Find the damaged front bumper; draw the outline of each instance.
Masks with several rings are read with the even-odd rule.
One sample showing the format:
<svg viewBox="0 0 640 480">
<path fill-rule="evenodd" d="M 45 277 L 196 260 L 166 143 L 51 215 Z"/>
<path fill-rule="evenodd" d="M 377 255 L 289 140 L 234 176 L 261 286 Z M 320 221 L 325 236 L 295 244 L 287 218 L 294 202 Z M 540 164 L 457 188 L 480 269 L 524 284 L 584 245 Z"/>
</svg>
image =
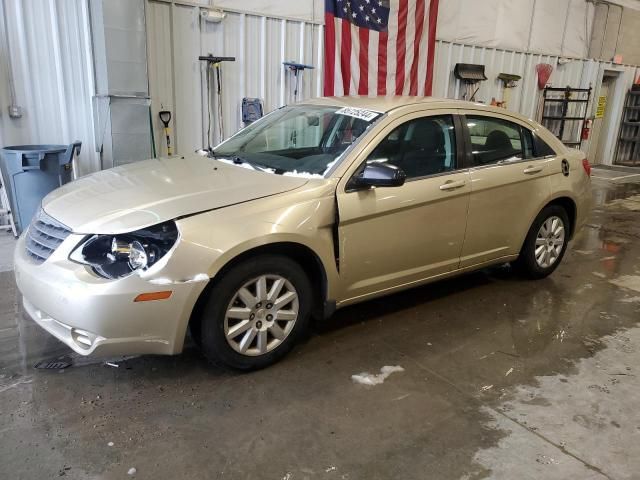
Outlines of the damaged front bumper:
<svg viewBox="0 0 640 480">
<path fill-rule="evenodd" d="M 172 276 L 167 262 L 157 275 L 144 278 L 137 274 L 116 280 L 106 280 L 98 277 L 85 266 L 68 260 L 68 255 L 84 236 L 71 234 L 43 264 L 37 264 L 25 253 L 24 236 L 17 243 L 15 254 L 15 273 L 17 286 L 22 294 L 24 309 L 36 323 L 78 353 L 84 355 L 176 354 L 182 351 L 187 326 L 194 304 L 209 280 L 206 275 L 193 275 L 189 281 L 171 281 Z M 171 292 L 169 298 L 153 301 L 133 301 L 141 294 L 158 292 L 159 290 Z M 179 251 L 180 245 L 176 246 L 173 256 Z"/>
</svg>

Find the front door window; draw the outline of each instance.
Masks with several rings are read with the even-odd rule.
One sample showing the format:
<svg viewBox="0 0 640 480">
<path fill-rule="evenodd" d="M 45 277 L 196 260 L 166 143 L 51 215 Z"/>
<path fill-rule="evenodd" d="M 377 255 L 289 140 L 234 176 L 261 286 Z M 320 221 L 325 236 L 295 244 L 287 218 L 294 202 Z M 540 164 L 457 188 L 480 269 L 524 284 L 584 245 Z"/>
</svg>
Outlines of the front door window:
<svg viewBox="0 0 640 480">
<path fill-rule="evenodd" d="M 452 115 L 447 115 L 440 116 L 424 117 L 409 121 L 399 126 L 383 139 L 367 158 L 367 163 L 378 162 L 389 163 L 402 169 L 407 176 L 407 180 L 448 172 L 456 168 L 456 153 L 455 132 Z"/>
</svg>

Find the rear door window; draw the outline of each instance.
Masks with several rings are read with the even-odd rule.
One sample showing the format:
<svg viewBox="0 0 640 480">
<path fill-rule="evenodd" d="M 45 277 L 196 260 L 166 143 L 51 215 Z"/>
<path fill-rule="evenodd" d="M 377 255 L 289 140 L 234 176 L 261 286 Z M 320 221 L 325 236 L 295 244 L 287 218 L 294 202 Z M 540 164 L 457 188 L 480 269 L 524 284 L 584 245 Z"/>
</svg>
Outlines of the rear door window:
<svg viewBox="0 0 640 480">
<path fill-rule="evenodd" d="M 471 143 L 474 165 L 479 166 L 518 160 L 526 158 L 527 145 L 523 145 L 521 127 L 515 123 L 494 117 L 466 115 L 466 119 Z"/>
</svg>

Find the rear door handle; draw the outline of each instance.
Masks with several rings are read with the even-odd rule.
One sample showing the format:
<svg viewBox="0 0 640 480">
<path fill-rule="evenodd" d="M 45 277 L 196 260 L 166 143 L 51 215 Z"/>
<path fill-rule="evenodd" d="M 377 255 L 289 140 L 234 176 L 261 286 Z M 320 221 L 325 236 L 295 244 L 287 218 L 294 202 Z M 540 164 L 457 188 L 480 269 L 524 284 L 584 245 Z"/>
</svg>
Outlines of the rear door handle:
<svg viewBox="0 0 640 480">
<path fill-rule="evenodd" d="M 532 174 L 541 172 L 544 168 L 544 166 L 529 166 L 524 169 L 523 173 L 528 174 Z"/>
<path fill-rule="evenodd" d="M 448 181 L 441 185 L 440 185 L 439 189 L 445 191 L 447 190 L 451 190 L 463 187 L 465 185 L 465 181 L 464 180 L 461 180 L 457 181 Z"/>
</svg>

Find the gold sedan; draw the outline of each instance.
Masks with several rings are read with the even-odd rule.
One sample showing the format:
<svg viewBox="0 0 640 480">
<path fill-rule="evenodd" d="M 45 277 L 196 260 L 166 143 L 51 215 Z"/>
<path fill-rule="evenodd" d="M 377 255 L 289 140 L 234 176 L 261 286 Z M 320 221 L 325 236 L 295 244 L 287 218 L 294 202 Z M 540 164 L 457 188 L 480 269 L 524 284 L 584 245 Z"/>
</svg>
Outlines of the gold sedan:
<svg viewBox="0 0 640 480">
<path fill-rule="evenodd" d="M 216 147 L 207 157 L 197 155 L 149 160 L 96 173 L 60 188 L 45 198 L 41 210 L 17 244 L 14 271 L 26 310 L 37 323 L 80 354 L 176 354 L 182 351 L 187 328 L 210 360 L 240 370 L 260 369 L 282 358 L 306 331 L 312 317 L 325 318 L 341 307 L 489 265 L 513 261 L 528 276 L 541 279 L 554 271 L 562 260 L 569 240 L 584 223 L 590 204 L 590 166 L 582 152 L 567 148 L 538 123 L 502 109 L 458 101 L 414 98 L 324 98 L 274 111 Z"/>
</svg>

